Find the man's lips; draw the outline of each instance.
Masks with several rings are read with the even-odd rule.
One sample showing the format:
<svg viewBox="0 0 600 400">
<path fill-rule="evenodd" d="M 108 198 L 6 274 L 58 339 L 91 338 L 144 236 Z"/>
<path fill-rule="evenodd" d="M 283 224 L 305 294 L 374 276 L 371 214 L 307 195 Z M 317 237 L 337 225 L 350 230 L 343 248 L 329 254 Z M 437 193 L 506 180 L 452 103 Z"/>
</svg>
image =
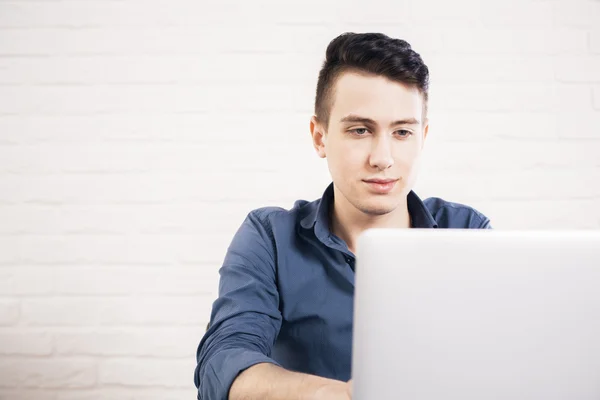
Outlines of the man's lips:
<svg viewBox="0 0 600 400">
<path fill-rule="evenodd" d="M 370 183 L 385 184 L 397 181 L 397 179 L 394 179 L 389 178 L 385 179 L 366 179 L 363 181 Z"/>
<path fill-rule="evenodd" d="M 371 191 L 380 194 L 386 194 L 392 191 L 398 179 L 386 178 L 388 179 L 371 179 L 363 180 L 368 186 Z"/>
</svg>

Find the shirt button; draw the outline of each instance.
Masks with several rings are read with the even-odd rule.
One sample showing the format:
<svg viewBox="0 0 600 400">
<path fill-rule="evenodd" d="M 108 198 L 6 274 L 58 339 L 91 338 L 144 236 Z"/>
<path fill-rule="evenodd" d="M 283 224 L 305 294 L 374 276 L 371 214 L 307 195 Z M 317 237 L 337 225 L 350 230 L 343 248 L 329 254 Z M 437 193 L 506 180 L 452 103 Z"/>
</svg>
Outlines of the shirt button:
<svg viewBox="0 0 600 400">
<path fill-rule="evenodd" d="M 345 257 L 345 259 L 347 263 L 351 263 L 351 261 L 352 261 L 350 257 Z"/>
</svg>

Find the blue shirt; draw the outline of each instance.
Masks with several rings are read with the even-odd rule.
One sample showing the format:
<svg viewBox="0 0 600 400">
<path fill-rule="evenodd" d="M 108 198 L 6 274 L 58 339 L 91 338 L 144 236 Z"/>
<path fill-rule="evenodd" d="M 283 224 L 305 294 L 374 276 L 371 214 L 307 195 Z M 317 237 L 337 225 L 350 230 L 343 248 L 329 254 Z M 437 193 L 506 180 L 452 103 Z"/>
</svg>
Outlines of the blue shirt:
<svg viewBox="0 0 600 400">
<path fill-rule="evenodd" d="M 355 258 L 343 240 L 332 234 L 329 228 L 330 212 L 333 202 L 333 185 L 329 185 L 320 200 L 309 202 L 298 199 L 291 210 L 274 207 L 261 208 L 250 212 L 235 235 L 227 251 L 220 273 L 219 296 L 213 305 L 210 326 L 198 347 L 195 383 L 198 388 L 198 400 L 227 400 L 230 386 L 239 373 L 257 363 L 273 363 L 289 370 L 346 381 L 351 378 L 351 360 Z M 434 198 L 422 201 L 412 190 L 406 198 L 413 228 L 491 228 L 489 219 L 471 207 Z"/>
</svg>

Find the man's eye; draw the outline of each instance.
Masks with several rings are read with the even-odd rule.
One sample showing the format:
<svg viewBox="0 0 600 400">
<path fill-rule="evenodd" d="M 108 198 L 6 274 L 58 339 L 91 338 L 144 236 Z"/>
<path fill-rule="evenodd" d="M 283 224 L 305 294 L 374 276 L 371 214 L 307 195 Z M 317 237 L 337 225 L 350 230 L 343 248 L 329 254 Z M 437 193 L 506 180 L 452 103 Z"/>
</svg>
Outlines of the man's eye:
<svg viewBox="0 0 600 400">
<path fill-rule="evenodd" d="M 356 134 L 357 135 L 363 135 L 367 133 L 369 131 L 365 128 L 359 128 L 349 131 Z"/>
<path fill-rule="evenodd" d="M 395 132 L 397 132 L 398 136 L 404 137 L 408 137 L 408 136 L 412 135 L 412 132 L 407 130 L 399 130 Z"/>
</svg>

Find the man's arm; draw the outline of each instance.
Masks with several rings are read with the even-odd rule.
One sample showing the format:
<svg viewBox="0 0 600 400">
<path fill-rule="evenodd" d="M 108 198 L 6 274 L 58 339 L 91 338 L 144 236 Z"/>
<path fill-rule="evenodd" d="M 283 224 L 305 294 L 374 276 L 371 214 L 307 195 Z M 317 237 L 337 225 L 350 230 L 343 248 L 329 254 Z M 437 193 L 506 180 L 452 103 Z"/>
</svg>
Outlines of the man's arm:
<svg viewBox="0 0 600 400">
<path fill-rule="evenodd" d="M 295 372 L 291 372 L 272 364 L 257 364 L 241 373 L 234 382 L 229 393 L 229 400 L 351 400 L 351 384 L 343 382 Z"/>
<path fill-rule="evenodd" d="M 491 224 L 490 220 L 486 217 L 487 218 L 484 218 L 480 226 L 479 225 L 479 229 L 493 229 L 491 225 Z"/>
<path fill-rule="evenodd" d="M 199 400 L 221 400 L 318 399 L 320 394 L 330 394 L 330 398 L 335 399 L 331 394 L 343 387 L 344 383 L 284 370 L 270 357 L 273 345 L 281 327 L 282 318 L 279 309 L 280 302 L 276 279 L 274 239 L 264 209 L 250 213 L 234 237 L 228 249 L 220 273 L 219 296 L 213 305 L 211 323 L 198 348 L 195 378 Z"/>
</svg>

